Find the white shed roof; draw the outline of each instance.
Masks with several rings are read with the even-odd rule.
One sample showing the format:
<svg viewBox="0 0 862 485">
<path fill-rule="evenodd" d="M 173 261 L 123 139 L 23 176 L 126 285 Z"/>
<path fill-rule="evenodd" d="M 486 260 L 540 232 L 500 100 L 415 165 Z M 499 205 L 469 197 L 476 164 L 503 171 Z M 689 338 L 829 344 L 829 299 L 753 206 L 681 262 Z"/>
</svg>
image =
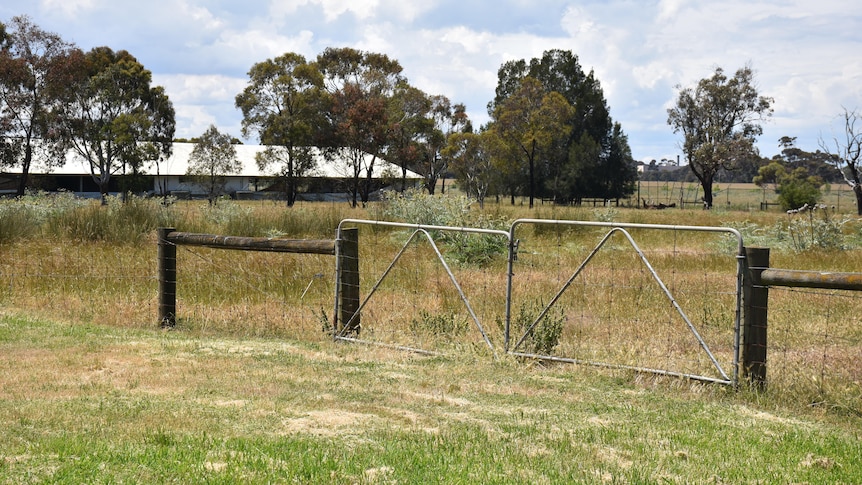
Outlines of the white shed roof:
<svg viewBox="0 0 862 485">
<path fill-rule="evenodd" d="M 181 176 L 186 174 L 189 164 L 189 159 L 195 145 L 194 143 L 173 143 L 171 156 L 159 164 L 158 174 L 162 176 Z M 310 175 L 315 177 L 332 178 L 352 178 L 352 169 L 346 160 L 337 159 L 330 160 L 323 156 L 319 150 L 313 146 L 312 150 L 317 162 L 317 167 Z M 242 166 L 242 171 L 234 176 L 258 177 L 274 175 L 271 171 L 259 171 L 255 158 L 256 154 L 263 151 L 268 147 L 260 145 L 235 145 L 237 158 Z M 90 166 L 82 157 L 70 151 L 64 166 L 52 169 L 50 173 L 58 175 L 85 175 L 90 173 Z M 378 157 L 374 162 L 373 177 L 380 178 L 387 172 L 396 177 L 401 177 L 401 168 Z M 155 162 L 148 162 L 145 167 L 146 174 L 156 175 Z M 418 173 L 407 170 L 407 178 L 415 179 L 422 178 Z M 40 172 L 43 167 L 34 167 L 30 172 Z M 365 159 L 370 163 L 372 155 L 366 155 Z"/>
</svg>

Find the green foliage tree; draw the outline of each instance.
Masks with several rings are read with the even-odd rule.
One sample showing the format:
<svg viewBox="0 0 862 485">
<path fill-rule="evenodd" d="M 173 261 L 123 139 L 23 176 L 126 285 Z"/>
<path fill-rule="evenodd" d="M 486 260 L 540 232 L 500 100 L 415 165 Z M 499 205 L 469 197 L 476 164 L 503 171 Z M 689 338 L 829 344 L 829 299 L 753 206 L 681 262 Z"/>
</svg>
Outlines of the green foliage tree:
<svg viewBox="0 0 862 485">
<path fill-rule="evenodd" d="M 555 91 L 546 92 L 537 79 L 529 77 L 524 78 L 520 86 L 508 97 L 496 105 L 492 122 L 498 135 L 509 148 L 501 152 L 516 157 L 515 164 L 522 163 L 527 167 L 529 207 L 533 207 L 536 193 L 537 163 L 549 156 L 553 146 L 560 139 L 568 135 L 568 130 L 565 122 L 574 110 L 562 95 Z"/>
<path fill-rule="evenodd" d="M 776 192 L 782 209 L 787 210 L 797 209 L 805 205 L 814 206 L 819 200 L 821 196 L 820 188 L 824 182 L 818 175 L 811 175 L 805 167 L 800 167 L 790 170 L 778 160 L 773 160 L 767 165 L 762 166 L 753 181 L 758 186 L 765 190 L 770 187 Z"/>
<path fill-rule="evenodd" d="M 210 205 L 215 205 L 219 197 L 225 193 L 227 180 L 226 175 L 241 173 L 242 167 L 236 156 L 236 149 L 232 142 L 232 137 L 227 134 L 223 134 L 212 124 L 205 133 L 200 137 L 192 151 L 186 175 L 192 178 L 195 184 L 206 193 Z"/>
<path fill-rule="evenodd" d="M 430 108 L 428 114 L 427 130 L 420 146 L 424 153 L 421 173 L 424 177 L 426 189 L 431 196 L 435 193 L 437 182 L 447 173 L 451 159 L 444 151 L 452 134 L 472 131 L 472 127 L 464 104 L 458 103 L 453 105 L 447 97 L 442 95 L 430 96 Z"/>
<path fill-rule="evenodd" d="M 17 196 L 25 195 L 31 165 L 35 162 L 50 168 L 64 163 L 67 145 L 57 129 L 57 111 L 66 101 L 74 66 L 82 62 L 83 56 L 79 50 L 56 34 L 42 30 L 26 16 L 17 16 L 11 20 L 9 32 L 4 26 L 0 35 L 0 128 L 1 148 L 0 167 L 21 167 L 21 174 L 17 186 Z"/>
<path fill-rule="evenodd" d="M 422 142 L 432 128 L 432 123 L 427 115 L 431 108 L 431 99 L 426 93 L 404 81 L 398 83 L 390 100 L 389 107 L 389 118 L 391 122 L 390 139 L 386 155 L 389 161 L 398 165 L 401 169 L 401 179 L 400 190 L 403 194 L 407 184 L 406 179 L 408 170 L 417 170 L 422 164 L 423 153 Z"/>
<path fill-rule="evenodd" d="M 830 162 L 842 175 L 845 181 L 852 189 L 856 198 L 857 214 L 862 216 L 862 165 L 862 126 L 860 126 L 860 113 L 856 110 L 850 110 L 845 107 L 841 116 L 843 124 L 840 134 L 834 136 L 831 142 L 820 139 L 820 146 L 831 155 Z"/>
<path fill-rule="evenodd" d="M 235 99 L 235 104 L 243 113 L 242 134 L 247 137 L 254 133 L 267 148 L 257 156 L 257 164 L 262 171 L 272 167 L 280 178 L 288 206 L 293 206 L 297 198 L 299 187 L 303 179 L 317 167 L 312 151 L 315 136 L 324 122 L 323 114 L 325 94 L 323 87 L 323 77 L 316 65 L 308 62 L 303 56 L 295 53 L 287 53 L 278 57 L 254 64 L 248 73 L 250 83 Z"/>
<path fill-rule="evenodd" d="M 599 197 L 610 198 L 619 196 L 603 192 L 609 187 L 617 187 L 629 191 L 626 195 L 633 193 L 637 176 L 634 163 L 621 126 L 616 126 L 610 116 L 600 84 L 592 72 L 585 73 L 579 63 L 577 56 L 566 50 L 548 50 L 539 58 L 534 58 L 528 63 L 524 60 L 511 61 L 502 65 L 498 72 L 498 84 L 494 101 L 489 104 L 489 112 L 492 116 L 496 107 L 515 92 L 524 78 L 528 76 L 539 81 L 545 92 L 557 92 L 574 108 L 569 117 L 563 120 L 567 128 L 567 136 L 559 139 L 548 148 L 537 173 L 537 184 L 535 189 L 559 202 L 577 201 L 584 197 Z"/>
<path fill-rule="evenodd" d="M 468 132 L 453 133 L 449 138 L 447 145 L 442 154 L 451 160 L 451 168 L 455 175 L 458 182 L 467 195 L 476 199 L 480 206 L 484 208 L 484 201 L 496 179 L 496 172 L 493 166 L 488 131 L 478 133 Z"/>
<path fill-rule="evenodd" d="M 695 88 L 680 88 L 675 107 L 668 110 L 668 124 L 672 126 L 674 133 L 683 133 L 682 149 L 688 160 L 688 165 L 699 181 L 704 191 L 703 199 L 707 209 L 713 206 L 713 182 L 716 174 L 720 169 L 733 170 L 741 160 L 756 156 L 757 150 L 753 143 L 762 132 L 760 122 L 772 115 L 772 99 L 759 95 L 754 82 L 754 74 L 750 65 L 739 69 L 732 78 L 728 78 L 723 69 L 718 67 L 711 78 L 701 79 Z"/>
<path fill-rule="evenodd" d="M 393 95 L 395 89 L 404 79 L 401 75 L 402 68 L 398 62 L 383 54 L 365 52 L 350 48 L 328 48 L 317 57 L 317 63 L 324 77 L 324 86 L 332 100 L 327 112 L 329 127 L 323 134 L 322 141 L 331 153 L 340 153 L 348 162 L 348 175 L 352 181 L 350 190 L 353 207 L 357 206 L 357 197 L 365 204 L 368 200 L 372 186 L 373 171 L 377 159 L 384 154 L 390 141 L 393 128 L 389 115 L 389 100 Z"/>
<path fill-rule="evenodd" d="M 111 177 L 131 171 L 132 175 L 142 173 L 145 161 L 170 156 L 175 128 L 175 111 L 163 88 L 151 86 L 151 73 L 125 50 L 115 51 L 107 47 L 97 47 L 87 53 L 82 68 L 77 73 L 73 99 L 65 105 L 61 118 L 64 134 L 76 153 L 89 163 L 91 175 L 100 188 L 104 205 Z"/>
<path fill-rule="evenodd" d="M 783 210 L 789 210 L 798 209 L 804 206 L 814 207 L 819 201 L 821 196 L 820 188 L 824 181 L 817 176 L 808 175 L 806 169 L 800 167 L 792 171 L 783 175 L 779 180 L 777 190 L 779 202 Z"/>
</svg>

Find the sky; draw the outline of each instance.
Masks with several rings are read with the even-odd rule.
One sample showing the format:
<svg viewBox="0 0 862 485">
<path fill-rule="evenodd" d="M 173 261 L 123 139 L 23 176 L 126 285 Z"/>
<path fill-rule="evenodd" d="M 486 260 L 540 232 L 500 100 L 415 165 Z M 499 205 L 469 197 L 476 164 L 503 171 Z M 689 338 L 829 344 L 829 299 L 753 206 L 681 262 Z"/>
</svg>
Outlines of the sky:
<svg viewBox="0 0 862 485">
<path fill-rule="evenodd" d="M 16 15 L 27 15 L 41 29 L 56 33 L 85 51 L 100 46 L 131 52 L 153 75 L 153 85 L 163 85 L 176 110 L 177 137 L 189 138 L 201 135 L 211 125 L 240 139 L 241 113 L 234 105 L 235 96 L 247 86 L 250 66 L 290 51 L 312 60 L 327 47 L 348 47 L 385 54 L 399 61 L 409 82 L 429 94 L 443 94 L 453 102 L 464 103 L 475 127 L 488 121 L 487 104 L 493 99 L 499 67 L 506 61 L 537 58 L 552 48 L 572 51 L 586 72 L 593 71 L 601 84 L 613 120 L 621 124 L 636 160 L 681 159 L 680 138 L 667 123 L 667 110 L 674 106 L 680 87 L 693 87 L 720 67 L 730 74 L 750 64 L 760 94 L 773 98 L 774 115 L 765 123 L 757 144 L 763 157 L 779 154 L 778 139 L 784 136 L 796 137 L 797 147 L 812 152 L 841 134 L 843 110 L 862 109 L 862 12 L 852 0 L 587 0 L 241 0 L 4 0 L 0 6 L 0 21 L 7 22 Z"/>
</svg>

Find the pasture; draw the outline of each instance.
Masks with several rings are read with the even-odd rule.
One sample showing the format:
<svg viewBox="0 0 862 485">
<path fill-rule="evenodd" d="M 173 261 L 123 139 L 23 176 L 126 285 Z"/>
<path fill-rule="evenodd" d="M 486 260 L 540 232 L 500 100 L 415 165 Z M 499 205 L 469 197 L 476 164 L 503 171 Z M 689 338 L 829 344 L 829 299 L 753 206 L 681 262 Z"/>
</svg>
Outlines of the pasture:
<svg viewBox="0 0 862 485">
<path fill-rule="evenodd" d="M 775 292 L 776 384 L 765 392 L 637 372 L 521 359 L 458 339 L 444 341 L 445 355 L 418 355 L 373 345 L 336 343 L 326 331 L 333 315 L 333 257 L 316 255 L 280 255 L 199 249 L 179 252 L 178 325 L 170 331 L 157 327 L 155 226 L 170 226 L 190 232 L 300 238 L 331 238 L 341 219 L 384 219 L 386 209 L 378 204 L 355 210 L 335 204 L 301 204 L 291 209 L 269 202 L 225 202 L 213 210 L 193 201 L 164 207 L 145 200 L 106 208 L 57 201 L 43 213 L 17 214 L 36 228 L 11 238 L 9 228 L 0 246 L 0 361 L 2 392 L 0 423 L 0 482 L 95 482 L 502 483 L 853 483 L 862 480 L 860 396 L 860 300 L 853 294 Z M 487 220 L 513 220 L 520 217 L 736 227 L 751 243 L 773 247 L 772 267 L 862 272 L 859 221 L 843 212 L 799 218 L 773 211 L 716 209 L 712 211 L 540 206 L 533 210 L 491 203 L 468 211 Z M 365 335 L 375 328 L 371 315 L 405 312 L 402 335 L 435 319 L 415 316 L 421 307 L 443 315 L 454 299 L 439 282 L 446 279 L 425 248 L 409 246 L 413 259 L 377 307 L 362 313 Z M 579 231 L 535 228 L 525 232 L 522 268 L 537 272 L 515 292 L 554 294 L 544 275 L 556 268 L 576 266 L 588 244 L 573 243 Z M 685 252 L 678 234 L 661 234 L 637 240 L 652 251 L 672 255 L 679 280 L 711 281 L 713 272 L 697 253 L 726 254 L 724 243 L 700 238 Z M 477 313 L 487 322 L 498 320 L 499 258 L 487 264 L 452 265 L 469 295 L 488 294 L 488 302 L 477 301 Z M 370 230 L 359 240 L 372 275 L 401 243 L 386 231 Z M 607 331 L 590 339 L 622 350 L 656 330 L 645 316 L 637 317 L 639 335 Z M 647 296 L 612 300 L 633 316 Z M 708 320 L 724 303 L 698 306 L 698 318 Z M 601 271 L 628 258 L 612 251 Z M 491 341 L 500 344 L 499 326 L 488 325 Z M 807 361 L 829 362 L 812 368 L 804 366 Z M 6 208 L 0 226 L 12 218 Z"/>
</svg>

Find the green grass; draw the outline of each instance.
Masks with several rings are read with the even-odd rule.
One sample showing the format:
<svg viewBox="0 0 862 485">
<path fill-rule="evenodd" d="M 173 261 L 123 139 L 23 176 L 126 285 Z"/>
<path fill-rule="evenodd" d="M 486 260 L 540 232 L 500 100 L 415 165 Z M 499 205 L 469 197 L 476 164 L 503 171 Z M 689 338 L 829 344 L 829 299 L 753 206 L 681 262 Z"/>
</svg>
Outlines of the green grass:
<svg viewBox="0 0 862 485">
<path fill-rule="evenodd" d="M 496 361 L 472 356 L 426 358 L 322 340 L 314 341 L 210 337 L 187 333 L 54 322 L 4 315 L 0 320 L 0 369 L 3 375 L 0 408 L 0 483 L 235 483 L 717 483 L 854 483 L 862 480 L 860 421 L 819 414 L 801 414 L 760 402 L 761 396 L 681 381 L 656 379 L 627 373 L 596 372 L 571 366 L 540 366 L 505 358 Z"/>
</svg>

